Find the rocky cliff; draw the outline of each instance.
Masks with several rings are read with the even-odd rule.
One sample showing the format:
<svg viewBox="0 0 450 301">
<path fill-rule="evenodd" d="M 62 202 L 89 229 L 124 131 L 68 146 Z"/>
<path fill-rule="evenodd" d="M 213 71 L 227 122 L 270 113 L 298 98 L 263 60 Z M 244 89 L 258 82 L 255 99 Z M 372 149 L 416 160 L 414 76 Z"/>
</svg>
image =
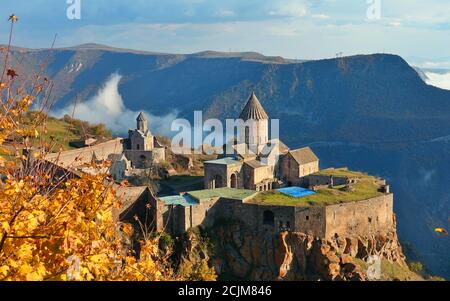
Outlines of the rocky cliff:
<svg viewBox="0 0 450 301">
<path fill-rule="evenodd" d="M 254 233 L 236 221 L 232 223 L 216 226 L 212 229 L 199 231 L 190 231 L 184 236 L 181 261 L 195 262 L 201 259 L 207 259 L 216 270 L 220 277 L 236 279 L 269 281 L 274 280 L 343 280 L 358 281 L 371 280 L 368 271 L 371 267 L 365 261 L 372 255 L 379 255 L 384 266 L 390 265 L 402 270 L 409 271 L 395 230 L 384 234 L 361 237 L 337 237 L 330 241 L 300 233 L 291 233 L 285 232 L 277 234 L 263 233 Z M 379 274 L 379 279 L 392 280 L 392 275 Z M 410 272 L 409 279 L 416 279 L 414 273 Z"/>
<path fill-rule="evenodd" d="M 48 62 L 43 75 L 54 81 L 53 98 L 57 100 L 54 109 L 73 104 L 76 99 L 84 101 L 95 95 L 112 73 L 118 72 L 122 77 L 118 89 L 123 99 L 125 107 L 133 111 L 144 110 L 159 117 L 177 111 L 178 117 L 192 119 L 194 110 L 203 110 L 205 117 L 229 118 L 239 114 L 251 90 L 255 91 L 270 117 L 280 119 L 280 138 L 292 148 L 310 145 L 321 160 L 321 168 L 333 166 L 346 166 L 354 170 L 362 170 L 389 180 L 396 198 L 394 210 L 398 218 L 398 233 L 401 240 L 409 243 L 417 254 L 416 260 L 424 263 L 434 273 L 450 279 L 450 240 L 434 232 L 435 227 L 449 227 L 450 197 L 450 172 L 450 91 L 428 86 L 413 69 L 399 56 L 380 54 L 304 62 L 270 58 L 255 54 L 224 54 L 208 52 L 188 55 L 151 53 L 117 49 L 96 45 L 84 45 L 76 47 L 50 50 L 13 49 L 13 67 L 19 74 L 33 74 L 40 70 L 43 61 Z"/>
</svg>

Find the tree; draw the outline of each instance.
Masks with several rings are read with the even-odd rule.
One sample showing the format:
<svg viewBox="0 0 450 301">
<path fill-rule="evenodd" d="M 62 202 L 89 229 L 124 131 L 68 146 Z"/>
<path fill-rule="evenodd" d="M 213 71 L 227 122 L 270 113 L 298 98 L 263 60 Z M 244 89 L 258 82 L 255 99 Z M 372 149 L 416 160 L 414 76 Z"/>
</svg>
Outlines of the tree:
<svg viewBox="0 0 450 301">
<path fill-rule="evenodd" d="M 26 137 L 32 136 L 37 137 L 46 129 L 42 118 L 47 118 L 47 114 L 36 114 L 32 123 L 23 121 L 32 104 L 39 108 L 39 112 L 44 112 L 52 85 L 48 79 L 36 74 L 29 83 L 19 74 L 9 67 L 9 54 L 14 23 L 19 19 L 10 16 L 11 32 L 9 44 L 4 51 L 3 70 L 0 80 L 0 213 L 0 280 L 161 280 L 176 279 L 167 258 L 160 255 L 158 248 L 159 235 L 144 236 L 140 243 L 140 255 L 138 259 L 123 241 L 132 234 L 130 224 L 121 225 L 113 219 L 113 209 L 120 207 L 121 203 L 115 194 L 113 183 L 105 174 L 73 176 L 69 170 L 62 172 L 44 160 L 46 153 L 45 147 L 33 152 Z M 20 149 L 25 149 L 28 156 L 23 156 Z M 92 163 L 95 168 L 103 168 L 96 163 Z"/>
</svg>

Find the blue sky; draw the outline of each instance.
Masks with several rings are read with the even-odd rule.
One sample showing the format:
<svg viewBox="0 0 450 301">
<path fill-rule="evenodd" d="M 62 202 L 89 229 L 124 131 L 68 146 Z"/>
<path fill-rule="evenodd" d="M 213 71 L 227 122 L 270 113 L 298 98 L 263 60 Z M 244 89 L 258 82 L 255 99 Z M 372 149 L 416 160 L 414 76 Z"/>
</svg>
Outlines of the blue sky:
<svg viewBox="0 0 450 301">
<path fill-rule="evenodd" d="M 0 5 L 4 21 L 0 22 L 0 41 L 6 41 L 8 29 L 7 16 L 14 12 L 19 18 L 14 39 L 16 45 L 28 47 L 50 47 L 54 34 L 58 34 L 56 46 L 61 47 L 93 42 L 119 47 L 174 53 L 191 53 L 205 50 L 232 51 L 257 51 L 267 55 L 279 55 L 290 58 L 314 59 L 332 57 L 340 51 L 345 55 L 381 52 L 396 53 L 410 60 L 433 66 L 450 66 L 450 0 L 444 0 L 220 0 L 81 0 L 81 20 L 69 20 L 66 15 L 67 0 L 2 0 Z M 370 1 L 381 1 L 380 19 L 370 20 L 367 15 Z"/>
</svg>

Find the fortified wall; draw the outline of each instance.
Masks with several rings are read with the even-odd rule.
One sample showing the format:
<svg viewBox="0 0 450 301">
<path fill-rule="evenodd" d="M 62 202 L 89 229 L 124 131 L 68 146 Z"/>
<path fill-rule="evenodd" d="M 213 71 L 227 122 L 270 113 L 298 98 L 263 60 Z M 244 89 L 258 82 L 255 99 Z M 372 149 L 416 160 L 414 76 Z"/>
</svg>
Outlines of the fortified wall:
<svg viewBox="0 0 450 301">
<path fill-rule="evenodd" d="M 91 162 L 94 157 L 97 160 L 107 160 L 109 155 L 114 154 L 122 154 L 125 149 L 125 139 L 118 138 L 113 140 L 84 148 L 49 154 L 44 158 L 48 161 L 63 167 L 68 168 L 68 167 L 75 168 L 87 164 Z"/>
<path fill-rule="evenodd" d="M 280 206 L 256 204 L 249 202 L 250 197 L 244 198 L 240 200 L 226 197 L 217 197 L 195 200 L 188 193 L 187 196 L 194 202 L 188 205 L 167 204 L 157 198 L 151 200 L 152 207 L 155 208 L 154 213 L 157 229 L 179 234 L 183 233 L 191 227 L 200 226 L 208 227 L 223 219 L 238 220 L 254 231 L 262 233 L 283 231 L 300 232 L 317 237 L 328 239 L 338 236 L 362 236 L 371 234 L 386 233 L 394 228 L 393 194 L 386 194 L 373 198 L 356 202 L 349 202 L 336 205 L 299 207 L 291 206 Z"/>
</svg>

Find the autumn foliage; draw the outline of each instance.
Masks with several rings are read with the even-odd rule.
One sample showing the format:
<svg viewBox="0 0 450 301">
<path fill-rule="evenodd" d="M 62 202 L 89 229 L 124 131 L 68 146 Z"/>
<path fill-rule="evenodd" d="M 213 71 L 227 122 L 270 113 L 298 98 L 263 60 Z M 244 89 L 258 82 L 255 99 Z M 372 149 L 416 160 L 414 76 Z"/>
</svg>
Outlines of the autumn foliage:
<svg viewBox="0 0 450 301">
<path fill-rule="evenodd" d="M 105 174 L 93 175 L 83 174 L 77 178 L 64 175 L 56 177 L 51 165 L 44 162 L 45 150 L 34 152 L 31 158 L 23 156 L 22 150 L 32 149 L 28 137 L 39 137 L 45 130 L 42 120 L 37 120 L 33 123 L 24 123 L 25 114 L 32 108 L 42 112 L 49 108 L 49 97 L 52 86 L 51 81 L 39 74 L 28 77 L 19 73 L 10 65 L 9 57 L 11 38 L 8 47 L 2 50 L 1 56 L 4 64 L 0 64 L 0 201 L 0 280 L 169 280 L 192 279 L 194 272 L 196 280 L 214 280 L 215 276 L 208 267 L 202 269 L 206 272 L 191 271 L 191 275 L 181 275 L 175 271 L 169 260 L 170 251 L 162 251 L 159 247 L 159 235 L 145 233 L 141 233 L 139 243 L 139 257 L 127 244 L 133 231 L 129 224 L 121 224 L 113 219 L 113 210 L 121 207 L 121 201 L 116 196 L 114 186 Z M 18 19 L 13 14 L 9 19 L 12 34 L 14 24 Z M 20 137 L 11 141 L 11 137 Z"/>
</svg>

